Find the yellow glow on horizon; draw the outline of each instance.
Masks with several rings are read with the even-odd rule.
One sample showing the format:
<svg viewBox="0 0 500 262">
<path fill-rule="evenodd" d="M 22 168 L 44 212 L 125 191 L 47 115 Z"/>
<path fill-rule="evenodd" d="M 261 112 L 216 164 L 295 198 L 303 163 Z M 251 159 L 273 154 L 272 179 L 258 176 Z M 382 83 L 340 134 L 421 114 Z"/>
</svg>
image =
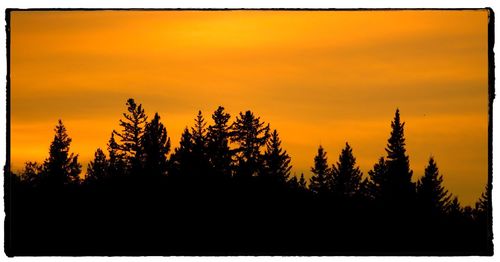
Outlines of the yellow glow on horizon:
<svg viewBox="0 0 500 262">
<path fill-rule="evenodd" d="M 328 151 L 329 164 L 335 163 L 346 140 L 350 143 L 362 171 L 366 174 L 384 151 L 395 109 L 399 106 L 406 128 L 407 148 L 415 180 L 422 175 L 429 156 L 433 155 L 444 178 L 445 186 L 465 204 L 472 205 L 483 191 L 487 180 L 488 75 L 487 34 L 488 11 L 408 11 L 15 11 L 11 13 L 11 160 L 14 170 L 22 169 L 24 161 L 42 161 L 46 157 L 57 119 L 62 118 L 72 139 L 71 151 L 79 154 L 85 167 L 97 147 L 105 149 L 112 129 L 119 129 L 118 121 L 125 110 L 126 99 L 131 97 L 143 105 L 148 115 L 159 113 L 175 148 L 185 126 L 191 126 L 198 110 L 202 110 L 206 120 L 211 121 L 210 114 L 222 104 L 234 119 L 238 112 L 250 109 L 279 132 L 285 148 L 292 157 L 293 173 L 308 175 L 319 143 Z"/>
</svg>

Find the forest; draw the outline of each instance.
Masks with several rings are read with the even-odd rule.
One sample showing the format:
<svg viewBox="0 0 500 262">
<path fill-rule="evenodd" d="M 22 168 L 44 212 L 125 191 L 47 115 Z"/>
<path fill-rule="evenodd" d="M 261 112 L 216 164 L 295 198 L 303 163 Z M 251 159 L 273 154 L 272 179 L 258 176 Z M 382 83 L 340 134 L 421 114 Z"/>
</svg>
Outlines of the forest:
<svg viewBox="0 0 500 262">
<path fill-rule="evenodd" d="M 209 121 L 199 112 L 190 128 L 184 129 L 178 147 L 173 150 L 166 128 L 158 113 L 148 117 L 144 108 L 133 99 L 128 99 L 125 111 L 119 121 L 120 130 L 112 130 L 106 149 L 98 148 L 84 175 L 77 154 L 69 150 L 72 141 L 61 119 L 57 123 L 47 157 L 42 163 L 26 162 L 23 171 L 13 172 L 10 168 L 8 158 L 5 170 L 5 251 L 8 256 L 55 255 L 71 256 L 92 255 L 120 256 L 153 255 L 278 255 L 282 256 L 367 255 L 493 255 L 491 199 L 491 189 L 488 184 L 475 206 L 462 206 L 458 198 L 445 188 L 436 158 L 429 157 L 424 174 L 413 175 L 405 145 L 404 124 L 397 108 L 392 120 L 385 151 L 367 174 L 363 174 L 358 166 L 351 146 L 347 141 L 333 161 L 320 144 L 316 156 L 311 156 L 311 179 L 292 174 L 291 157 L 283 147 L 279 133 L 251 111 L 240 112 L 233 120 L 221 105 L 213 112 Z"/>
</svg>

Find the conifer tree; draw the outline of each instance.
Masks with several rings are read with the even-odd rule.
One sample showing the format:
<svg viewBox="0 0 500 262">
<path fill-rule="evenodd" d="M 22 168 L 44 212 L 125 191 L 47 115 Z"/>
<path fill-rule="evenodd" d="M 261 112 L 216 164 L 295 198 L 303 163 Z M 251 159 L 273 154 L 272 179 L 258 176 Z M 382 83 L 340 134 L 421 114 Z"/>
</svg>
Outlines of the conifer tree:
<svg viewBox="0 0 500 262">
<path fill-rule="evenodd" d="M 87 168 L 87 174 L 85 180 L 86 183 L 93 183 L 99 181 L 101 181 L 107 176 L 109 168 L 109 162 L 106 158 L 106 156 L 103 151 L 99 148 L 95 152 L 94 156 L 94 160 L 90 161 Z"/>
<path fill-rule="evenodd" d="M 47 186 L 56 187 L 72 183 L 79 183 L 79 175 L 81 172 L 81 166 L 78 162 L 78 155 L 70 154 L 69 149 L 72 140 L 68 135 L 66 129 L 61 120 L 59 120 L 55 130 L 55 135 L 49 150 L 49 157 L 44 161 L 43 168 L 43 183 Z"/>
<path fill-rule="evenodd" d="M 353 197 L 359 193 L 361 188 L 362 180 L 361 181 L 362 174 L 360 170 L 356 165 L 356 160 L 352 153 L 352 149 L 347 142 L 345 147 L 340 154 L 339 159 L 337 163 L 333 165 L 332 170 L 331 190 L 334 195 L 341 198 L 348 198 Z"/>
<path fill-rule="evenodd" d="M 192 150 L 191 161 L 193 165 L 191 169 L 192 175 L 200 177 L 206 178 L 206 174 L 210 172 L 209 167 L 210 167 L 208 155 L 207 127 L 207 125 L 201 111 L 198 111 L 198 115 L 195 119 L 195 125 L 191 128 Z"/>
<path fill-rule="evenodd" d="M 314 159 L 314 166 L 310 169 L 313 175 L 310 179 L 310 183 L 309 188 L 313 193 L 323 195 L 329 193 L 330 189 L 331 179 L 331 170 L 328 166 L 326 153 L 321 145 L 319 145 L 318 152 Z"/>
<path fill-rule="evenodd" d="M 166 173 L 167 165 L 167 155 L 170 150 L 170 139 L 167 134 L 167 131 L 163 124 L 160 121 L 160 117 L 157 112 L 152 120 L 152 121 L 146 124 L 144 134 L 142 140 L 143 147 L 143 151 L 144 169 L 146 174 L 151 175 L 162 175 Z"/>
<path fill-rule="evenodd" d="M 369 199 L 374 200 L 383 200 L 384 196 L 383 193 L 387 191 L 387 183 L 388 185 L 387 178 L 387 165 L 384 157 L 380 157 L 378 162 L 374 166 L 373 170 L 368 171 L 368 180 L 366 180 L 366 194 Z"/>
<path fill-rule="evenodd" d="M 290 164 L 291 159 L 287 152 L 281 148 L 281 141 L 278 134 L 277 130 L 274 130 L 266 144 L 266 150 L 264 154 L 264 169 L 262 173 L 262 177 L 268 181 L 272 181 L 281 184 L 285 184 L 288 180 L 290 175 L 290 171 L 292 167 Z"/>
<path fill-rule="evenodd" d="M 266 125 L 265 123 L 260 121 L 260 117 L 255 117 L 251 111 L 247 111 L 243 114 L 241 111 L 233 124 L 233 129 L 231 133 L 231 141 L 237 144 L 236 153 L 237 151 L 238 171 L 238 175 L 241 177 L 251 177 L 255 175 L 259 172 L 259 169 L 262 165 L 262 156 L 260 150 L 260 148 L 264 146 L 269 136 L 269 124 Z"/>
<path fill-rule="evenodd" d="M 44 167 L 36 162 L 31 162 L 29 161 L 25 163 L 25 165 L 24 169 L 22 172 L 20 178 L 22 182 L 32 185 L 34 185 L 38 184 L 41 175 Z"/>
<path fill-rule="evenodd" d="M 147 119 L 141 104 L 137 105 L 133 98 L 128 99 L 126 104 L 128 113 L 123 113 L 124 119 L 120 119 L 120 125 L 122 128 L 122 132 L 113 131 L 120 139 L 121 144 L 118 144 L 118 148 L 125 156 L 129 170 L 128 171 L 132 173 L 136 173 L 140 171 L 141 167 L 143 146 L 142 145 L 142 138 L 144 131 L 144 127 L 146 123 Z"/>
<path fill-rule="evenodd" d="M 170 158 L 169 165 L 169 175 L 173 176 L 188 175 L 192 175 L 191 172 L 193 166 L 192 157 L 193 147 L 193 143 L 192 136 L 187 126 L 182 133 L 179 147 L 176 148 Z"/>
<path fill-rule="evenodd" d="M 447 190 L 442 186 L 443 179 L 439 172 L 437 165 L 433 157 L 431 157 L 425 170 L 424 176 L 421 177 L 417 183 L 416 189 L 417 195 L 417 200 L 421 210 L 427 214 L 432 215 L 437 215 L 444 214 L 446 210 L 446 206 L 449 201 L 451 197 Z"/>
<path fill-rule="evenodd" d="M 404 122 L 402 123 L 400 119 L 399 109 L 396 109 L 395 117 L 391 124 L 392 131 L 386 148 L 387 156 L 386 162 L 387 166 L 387 187 L 383 189 L 387 195 L 388 204 L 394 208 L 400 209 L 401 208 L 406 208 L 411 209 L 415 199 L 415 186 L 411 180 L 413 173 L 409 166 L 409 158 L 406 153 L 404 131 Z"/>
<path fill-rule="evenodd" d="M 219 106 L 216 111 L 212 114 L 212 118 L 215 124 L 209 126 L 207 134 L 208 143 L 207 144 L 209 153 L 209 157 L 211 165 L 215 174 L 226 177 L 231 177 L 232 152 L 229 146 L 230 134 L 230 126 L 227 124 L 230 118 L 230 114 L 224 112 L 224 107 Z"/>
<path fill-rule="evenodd" d="M 299 189 L 301 189 L 305 191 L 307 190 L 307 183 L 304 177 L 304 173 L 301 173 L 301 175 L 298 183 L 299 187 Z"/>
<path fill-rule="evenodd" d="M 119 150 L 119 146 L 114 137 L 114 132 L 112 132 L 109 140 L 107 146 L 109 157 L 109 161 L 108 168 L 107 172 L 109 176 L 123 175 L 125 172 L 126 166 L 125 155 Z"/>
</svg>

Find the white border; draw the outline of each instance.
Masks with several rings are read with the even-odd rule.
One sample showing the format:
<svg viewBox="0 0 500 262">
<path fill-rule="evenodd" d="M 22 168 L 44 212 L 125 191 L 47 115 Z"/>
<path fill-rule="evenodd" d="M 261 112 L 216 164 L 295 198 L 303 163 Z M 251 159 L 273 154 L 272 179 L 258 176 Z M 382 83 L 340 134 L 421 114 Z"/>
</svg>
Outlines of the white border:
<svg viewBox="0 0 500 262">
<path fill-rule="evenodd" d="M 126 0 L 75 1 L 55 0 L 45 1 L 11 0 L 1 0 L 0 5 L 2 13 L 1 18 L 2 30 L 0 30 L 1 41 L 0 56 L 3 60 L 0 64 L 0 73 L 2 88 L 0 95 L 0 137 L 0 164 L 3 170 L 6 149 L 5 140 L 5 121 L 6 109 L 5 105 L 6 67 L 6 51 L 5 12 L 5 8 L 476 8 L 491 7 L 495 12 L 496 18 L 495 33 L 497 46 L 500 41 L 498 26 L 500 22 L 499 15 L 499 1 L 463 0 L 446 1 L 440 0 L 402 1 L 395 0 L 389 1 L 359 0 L 344 1 L 338 0 L 272 0 L 235 1 L 223 0 L 184 0 L 168 1 L 138 0 L 134 1 Z M 162 261 L 166 258 L 156 257 L 139 258 L 135 257 L 128 258 L 86 257 L 79 258 L 69 257 L 49 257 L 27 258 L 20 257 L 15 260 L 22 261 L 79 261 L 100 261 L 107 260 L 116 261 L 120 260 L 133 261 L 145 259 L 149 261 Z M 214 257 L 210 258 L 190 257 L 176 257 L 167 259 L 178 261 L 255 261 L 269 261 L 269 257 Z M 315 257 L 314 261 L 360 261 L 367 260 L 400 261 L 402 257 Z M 495 246 L 495 256 L 483 258 L 473 257 L 431 257 L 432 260 L 452 261 L 479 260 L 491 260 L 498 256 L 499 248 Z M 6 257 L 3 251 L 4 239 L 3 235 L 4 231 L 3 224 L 5 218 L 3 198 L 0 202 L 0 224 L 0 242 L 1 246 L 0 259 L 5 261 Z M 493 216 L 496 218 L 500 217 L 500 200 L 496 185 L 500 185 L 494 178 L 493 201 Z M 494 109 L 493 138 L 500 137 L 500 127 L 496 127 L 499 114 L 498 104 L 494 102 Z M 272 257 L 272 261 L 311 261 L 310 257 L 290 257 L 286 258 Z M 493 150 L 493 174 L 498 174 L 500 170 L 495 163 L 500 163 L 498 157 Z M 425 257 L 406 257 L 402 260 L 411 261 L 422 261 L 430 259 Z M 494 222 L 494 236 L 500 238 L 499 225 Z M 500 144 L 493 139 L 493 148 L 498 148 Z M 496 76 L 500 66 L 497 62 L 495 72 Z M 496 85 L 496 90 L 499 95 L 500 86 Z M 0 180 L 3 189 L 3 174 Z M 499 49 L 494 46 L 494 51 Z"/>
</svg>

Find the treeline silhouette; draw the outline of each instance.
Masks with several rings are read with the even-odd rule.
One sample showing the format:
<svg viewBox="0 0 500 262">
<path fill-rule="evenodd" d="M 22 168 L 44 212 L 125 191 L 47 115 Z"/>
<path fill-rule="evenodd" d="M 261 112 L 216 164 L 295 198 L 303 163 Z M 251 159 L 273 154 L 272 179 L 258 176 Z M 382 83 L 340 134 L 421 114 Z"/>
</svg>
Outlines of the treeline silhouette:
<svg viewBox="0 0 500 262">
<path fill-rule="evenodd" d="M 486 189 L 474 207 L 462 207 L 457 198 L 446 190 L 435 159 L 430 157 L 423 176 L 414 183 L 405 146 L 404 125 L 397 109 L 391 124 L 392 129 L 385 149 L 387 154 L 379 159 L 365 177 L 359 169 L 351 145 L 347 143 L 331 166 L 325 149 L 320 145 L 312 163 L 310 180 L 291 174 L 291 158 L 282 147 L 279 133 L 250 111 L 242 112 L 231 122 L 231 117 L 221 105 L 212 115 L 210 124 L 199 111 L 191 128 L 185 128 L 178 147 L 172 151 L 170 138 L 157 112 L 150 120 L 141 105 L 130 99 L 126 103 L 127 109 L 119 123 L 121 130 L 112 130 L 106 150 L 97 149 L 84 177 L 77 155 L 70 152 L 71 139 L 61 120 L 57 124 L 48 157 L 43 163 L 27 162 L 22 172 L 15 174 L 7 167 L 5 178 L 6 219 L 5 224 L 6 254 L 10 256 L 35 255 L 409 255 L 493 255 L 490 187 Z"/>
</svg>

